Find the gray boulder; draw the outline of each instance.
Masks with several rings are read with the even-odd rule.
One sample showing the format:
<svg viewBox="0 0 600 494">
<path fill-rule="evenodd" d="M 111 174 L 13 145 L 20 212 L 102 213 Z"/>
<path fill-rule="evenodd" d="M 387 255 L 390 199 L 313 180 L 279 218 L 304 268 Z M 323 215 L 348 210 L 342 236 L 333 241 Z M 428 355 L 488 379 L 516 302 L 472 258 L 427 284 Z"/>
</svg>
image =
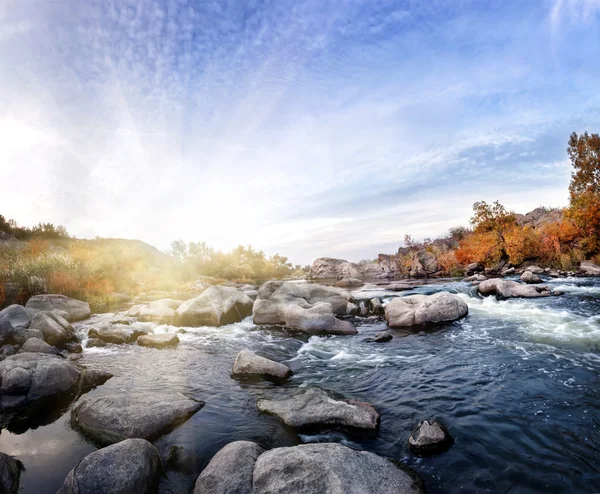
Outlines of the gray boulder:
<svg viewBox="0 0 600 494">
<path fill-rule="evenodd" d="M 361 280 L 357 278 L 347 277 L 345 277 L 335 283 L 336 288 L 337 287 L 344 288 L 349 288 L 360 287 L 364 285 L 365 283 Z"/>
<path fill-rule="evenodd" d="M 424 249 L 410 253 L 411 259 L 411 264 L 409 273 L 409 277 L 418 278 L 434 276 L 441 273 L 443 270 L 438 261 L 435 255 Z"/>
<path fill-rule="evenodd" d="M 511 298 L 515 297 L 532 298 L 550 296 L 552 293 L 547 286 L 532 286 L 519 283 L 514 281 L 495 278 L 484 281 L 479 284 L 477 288 L 479 293 L 484 296 L 493 295 L 497 296 L 499 298 Z"/>
<path fill-rule="evenodd" d="M 87 339 L 86 348 L 97 348 L 106 347 L 109 343 L 103 340 L 96 338 L 91 337 Z"/>
<path fill-rule="evenodd" d="M 166 305 L 159 305 L 161 304 L 153 306 L 151 305 L 141 309 L 138 316 L 141 321 L 150 321 L 155 322 L 159 324 L 171 324 L 175 321 L 176 315 L 175 310 Z"/>
<path fill-rule="evenodd" d="M 254 467 L 257 459 L 265 450 L 255 443 L 247 441 L 236 441 L 225 446 L 215 455 L 197 479 L 194 487 L 193 494 L 253 494 L 252 482 Z"/>
<path fill-rule="evenodd" d="M 51 345 L 61 347 L 68 342 L 77 341 L 74 329 L 69 322 L 59 315 L 51 311 L 39 311 L 34 314 L 31 321 L 30 329 L 36 329 L 42 332 L 45 341 Z"/>
<path fill-rule="evenodd" d="M 88 303 L 86 302 L 70 298 L 63 295 L 51 294 L 47 294 L 43 295 L 37 295 L 30 298 L 26 304 L 26 308 L 35 311 L 45 311 L 60 310 L 66 312 L 70 316 L 66 319 L 70 322 L 82 320 L 90 317 L 91 311 Z"/>
<path fill-rule="evenodd" d="M 371 404 L 352 399 L 339 398 L 319 388 L 308 388 L 297 393 L 290 398 L 278 400 L 261 399 L 257 401 L 257 409 L 261 412 L 276 415 L 287 425 L 300 431 L 312 431 L 338 429 L 354 432 L 366 433 L 371 435 L 376 433 L 379 423 L 379 415 Z"/>
<path fill-rule="evenodd" d="M 20 478 L 21 472 L 25 470 L 22 462 L 15 458 L 4 453 L 0 453 L 0 493 L 5 494 L 14 494 L 18 493 L 19 489 Z"/>
<path fill-rule="evenodd" d="M 170 431 L 196 413 L 205 403 L 193 400 L 175 392 L 128 392 L 124 393 L 85 398 L 74 408 L 71 414 L 72 423 L 86 435 L 96 442 L 103 445 L 111 444 L 129 438 L 155 439 Z"/>
<path fill-rule="evenodd" d="M 312 265 L 310 271 L 310 277 L 314 279 L 342 279 L 346 277 L 359 278 L 361 275 L 360 269 L 357 264 L 341 259 L 323 257 L 315 260 Z"/>
<path fill-rule="evenodd" d="M 21 305 L 13 304 L 0 311 L 0 346 L 12 336 L 13 332 L 28 328 L 29 328 L 31 321 L 31 317 L 28 311 Z"/>
<path fill-rule="evenodd" d="M 140 336 L 137 340 L 137 344 L 140 346 L 156 348 L 170 348 L 174 347 L 178 345 L 180 341 L 176 334 L 151 334 Z"/>
<path fill-rule="evenodd" d="M 393 340 L 393 335 L 388 331 L 382 331 L 375 333 L 374 337 L 368 337 L 363 341 L 370 342 L 374 342 L 378 343 L 390 341 L 392 338 Z"/>
<path fill-rule="evenodd" d="M 175 310 L 185 301 L 181 300 L 174 299 L 168 298 L 164 298 L 166 299 L 161 299 L 151 302 L 147 307 L 154 308 L 163 306 Z"/>
<path fill-rule="evenodd" d="M 416 453 L 422 455 L 438 453 L 447 449 L 452 444 L 453 440 L 446 428 L 442 424 L 437 421 L 429 421 L 425 420 L 420 422 L 416 428 L 409 437 L 409 445 L 411 450 Z"/>
<path fill-rule="evenodd" d="M 596 264 L 591 261 L 582 261 L 580 267 L 580 271 L 589 276 L 600 276 L 600 266 Z"/>
<path fill-rule="evenodd" d="M 17 345 L 21 346 L 28 340 L 32 338 L 37 338 L 44 341 L 44 336 L 43 332 L 37 329 L 17 329 L 12 332 L 11 340 Z"/>
<path fill-rule="evenodd" d="M 99 493 L 122 494 L 149 494 L 155 492 L 163 470 L 159 452 L 152 444 L 143 439 L 128 439 L 96 451 L 88 455 L 70 471 L 57 494 L 94 494 Z"/>
<path fill-rule="evenodd" d="M 410 474 L 396 463 L 370 452 L 354 450 L 340 444 L 330 443 L 308 444 L 291 447 L 273 449 L 260 455 L 256 461 L 253 474 L 253 494 L 321 494 L 325 493 L 338 494 L 419 494 L 424 492 L 421 483 L 414 474 Z M 216 492 L 236 492 L 228 489 Z"/>
<path fill-rule="evenodd" d="M 285 327 L 291 330 L 313 335 L 322 333 L 347 335 L 356 334 L 357 330 L 350 322 L 341 320 L 335 317 L 332 312 L 331 304 L 323 302 L 316 304 L 309 308 L 304 308 L 294 304 L 291 304 L 281 310 L 285 321 Z"/>
<path fill-rule="evenodd" d="M 133 343 L 141 336 L 147 334 L 146 331 L 128 327 L 104 326 L 92 328 L 88 331 L 88 337 L 101 340 L 107 343 L 120 344 Z M 88 340 L 88 346 L 90 346 L 90 342 Z"/>
<path fill-rule="evenodd" d="M 256 375 L 265 376 L 275 379 L 282 380 L 289 378 L 292 374 L 291 369 L 285 365 L 257 355 L 249 350 L 242 350 L 236 357 L 232 370 L 232 375 L 237 377 L 242 376 Z"/>
<path fill-rule="evenodd" d="M 21 348 L 17 354 L 26 353 L 40 353 L 52 355 L 58 355 L 59 353 L 57 348 L 48 344 L 44 341 L 40 339 L 36 338 L 31 338 L 26 341 Z"/>
<path fill-rule="evenodd" d="M 141 311 L 147 307 L 147 305 L 143 304 L 138 304 L 131 307 L 130 307 L 126 314 L 126 316 L 133 317 L 139 317 Z"/>
<path fill-rule="evenodd" d="M 186 326 L 219 326 L 238 322 L 251 314 L 253 305 L 253 300 L 241 290 L 233 287 L 218 285 L 209 287 L 199 296 L 189 300 L 180 305 L 177 311 L 177 317 L 180 324 Z"/>
<path fill-rule="evenodd" d="M 525 283 L 530 284 L 534 284 L 541 283 L 542 279 L 540 277 L 528 270 L 527 270 L 521 275 L 520 279 Z"/>
<path fill-rule="evenodd" d="M 415 295 L 404 297 L 395 298 L 386 305 L 385 310 L 385 318 L 388 325 L 393 328 L 411 326 L 429 323 L 436 323 L 453 321 L 462 318 L 468 314 L 468 307 L 465 301 L 457 295 L 446 292 L 440 292 L 432 295 Z"/>
<path fill-rule="evenodd" d="M 376 298 L 372 298 L 369 302 L 369 306 L 371 311 L 374 315 L 382 316 L 385 313 L 383 304 L 382 303 L 381 299 L 374 297 Z"/>
<path fill-rule="evenodd" d="M 526 271 L 530 271 L 533 274 L 542 274 L 544 273 L 544 269 L 534 265 L 532 265 L 528 267 L 527 266 Z"/>
</svg>

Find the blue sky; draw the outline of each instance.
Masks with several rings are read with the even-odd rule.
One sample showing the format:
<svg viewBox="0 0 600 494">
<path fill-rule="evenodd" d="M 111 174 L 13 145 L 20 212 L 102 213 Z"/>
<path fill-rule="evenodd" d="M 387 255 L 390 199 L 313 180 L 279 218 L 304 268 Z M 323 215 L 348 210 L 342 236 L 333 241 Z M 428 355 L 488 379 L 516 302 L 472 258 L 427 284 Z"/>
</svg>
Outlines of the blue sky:
<svg viewBox="0 0 600 494">
<path fill-rule="evenodd" d="M 0 13 L 0 212 L 25 225 L 47 220 L 65 225 L 74 235 L 139 238 L 165 249 L 174 238 L 207 242 L 224 250 L 241 243 L 289 256 L 293 262 L 305 264 L 322 255 L 358 260 L 396 251 L 406 232 L 418 238 L 443 234 L 451 226 L 467 223 L 473 201 L 497 199 L 521 213 L 540 205 L 565 206 L 570 169 L 565 150 L 570 131 L 600 131 L 600 0 L 494 1 L 300 1 L 93 1 L 3 0 Z"/>
</svg>

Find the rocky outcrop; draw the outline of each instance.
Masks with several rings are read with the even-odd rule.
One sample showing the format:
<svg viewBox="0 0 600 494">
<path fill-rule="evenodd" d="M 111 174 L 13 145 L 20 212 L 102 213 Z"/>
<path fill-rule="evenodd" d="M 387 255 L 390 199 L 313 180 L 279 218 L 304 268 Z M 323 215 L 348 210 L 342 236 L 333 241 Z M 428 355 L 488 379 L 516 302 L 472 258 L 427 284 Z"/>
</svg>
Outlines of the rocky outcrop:
<svg viewBox="0 0 600 494">
<path fill-rule="evenodd" d="M 545 224 L 556 222 L 562 220 L 564 214 L 562 210 L 549 210 L 545 208 L 537 208 L 524 215 L 520 214 L 515 214 L 517 222 L 520 226 L 530 226 L 534 228 L 537 228 Z"/>
<path fill-rule="evenodd" d="M 143 439 L 128 439 L 89 454 L 70 471 L 57 494 L 93 494 L 100 493 L 123 494 L 150 494 L 155 492 L 163 470 L 159 452 L 152 444 Z"/>
<path fill-rule="evenodd" d="M 7 494 L 17 494 L 19 490 L 20 477 L 21 473 L 25 468 L 21 461 L 4 453 L 0 453 L 0 493 Z"/>
<path fill-rule="evenodd" d="M 531 271 L 527 270 L 521 275 L 520 279 L 525 283 L 530 284 L 537 284 L 542 282 L 542 279 Z"/>
<path fill-rule="evenodd" d="M 370 280 L 392 278 L 397 274 L 397 270 L 395 257 L 386 255 L 380 254 L 376 262 L 371 263 L 367 262 L 354 263 L 345 260 L 326 257 L 319 258 L 314 261 L 309 272 L 310 279 L 334 279 L 341 280 L 345 278 L 352 278 L 364 280 Z"/>
<path fill-rule="evenodd" d="M 209 287 L 199 296 L 183 303 L 177 310 L 177 317 L 179 324 L 186 326 L 219 326 L 238 322 L 248 316 L 252 313 L 253 301 L 242 290 L 232 287 L 219 285 Z"/>
<path fill-rule="evenodd" d="M 140 346 L 156 348 L 172 348 L 177 346 L 180 341 L 179 337 L 175 334 L 151 334 L 140 336 L 137 340 L 137 344 Z"/>
<path fill-rule="evenodd" d="M 9 340 L 13 333 L 20 330 L 29 328 L 31 321 L 31 317 L 28 311 L 21 305 L 13 304 L 0 311 L 0 345 L 4 344 L 5 341 Z"/>
<path fill-rule="evenodd" d="M 257 459 L 265 450 L 256 443 L 247 441 L 236 441 L 225 446 L 215 455 L 197 479 L 194 487 L 193 494 L 253 494 L 252 481 L 254 467 Z"/>
<path fill-rule="evenodd" d="M 424 278 L 439 275 L 443 270 L 437 260 L 436 256 L 424 249 L 410 253 L 410 267 L 409 276 L 413 278 Z"/>
<path fill-rule="evenodd" d="M 37 338 L 29 338 L 23 345 L 17 354 L 26 353 L 40 353 L 52 355 L 57 355 L 60 353 L 56 347 L 48 345 L 45 341 Z"/>
<path fill-rule="evenodd" d="M 388 331 L 382 331 L 375 333 L 374 336 L 365 338 L 364 341 L 367 342 L 371 342 L 380 343 L 387 342 L 393 339 L 393 335 Z"/>
<path fill-rule="evenodd" d="M 35 311 L 46 311 L 61 310 L 68 314 L 67 321 L 72 322 L 82 320 L 90 317 L 91 311 L 88 303 L 86 302 L 70 298 L 63 295 L 51 294 L 37 295 L 30 298 L 26 304 L 26 308 Z"/>
<path fill-rule="evenodd" d="M 385 318 L 388 325 L 393 328 L 412 326 L 428 323 L 437 323 L 453 321 L 462 318 L 468 314 L 468 307 L 466 303 L 460 296 L 445 292 L 440 292 L 432 295 L 415 295 L 404 297 L 395 298 L 386 305 L 385 310 Z"/>
<path fill-rule="evenodd" d="M 340 444 L 330 443 L 308 444 L 291 447 L 273 449 L 260 455 L 256 461 L 253 474 L 253 494 L 321 494 L 325 493 L 412 494 L 420 494 L 424 492 L 420 481 L 396 463 L 370 452 L 354 450 Z"/>
<path fill-rule="evenodd" d="M 175 392 L 133 392 L 85 398 L 71 412 L 72 424 L 97 443 L 104 445 L 115 443 L 128 438 L 140 438 L 152 440 L 170 431 L 196 413 L 205 403 L 193 400 Z"/>
<path fill-rule="evenodd" d="M 446 428 L 442 424 L 437 421 L 429 421 L 425 420 L 420 422 L 410 436 L 408 442 L 411 450 L 420 455 L 425 455 L 438 453 L 447 450 L 451 445 L 453 440 Z"/>
<path fill-rule="evenodd" d="M 261 399 L 257 401 L 257 409 L 262 412 L 276 415 L 287 425 L 299 431 L 314 431 L 341 430 L 349 432 L 357 432 L 370 435 L 375 435 L 379 425 L 379 415 L 371 404 L 352 399 L 339 398 L 319 388 L 309 388 L 298 392 L 288 399 L 274 400 Z"/>
<path fill-rule="evenodd" d="M 288 378 L 292 375 L 291 369 L 285 365 L 257 355 L 249 350 L 242 350 L 236 357 L 232 370 L 232 375 L 236 377 L 256 375 L 266 377 L 277 380 L 284 380 Z"/>
<path fill-rule="evenodd" d="M 30 329 L 36 329 L 42 332 L 44 339 L 48 344 L 59 347 L 63 347 L 67 342 L 76 342 L 77 340 L 74 329 L 68 321 L 53 311 L 39 311 L 34 314 L 31 321 Z"/>
<path fill-rule="evenodd" d="M 479 293 L 484 296 L 493 295 L 499 298 L 511 298 L 515 297 L 530 298 L 544 297 L 552 295 L 552 293 L 547 286 L 531 285 L 522 284 L 511 280 L 495 279 L 490 279 L 480 283 L 477 288 Z"/>
<path fill-rule="evenodd" d="M 580 267 L 580 272 L 581 272 L 588 276 L 600 276 L 600 266 L 596 264 L 591 261 L 582 261 Z"/>
</svg>

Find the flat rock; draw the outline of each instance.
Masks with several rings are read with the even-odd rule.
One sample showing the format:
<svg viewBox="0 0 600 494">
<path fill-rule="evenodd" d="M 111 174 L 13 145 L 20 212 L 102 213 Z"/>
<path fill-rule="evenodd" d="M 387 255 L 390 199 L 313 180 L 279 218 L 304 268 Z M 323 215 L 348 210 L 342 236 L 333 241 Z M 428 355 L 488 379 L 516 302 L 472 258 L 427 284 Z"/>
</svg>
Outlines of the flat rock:
<svg viewBox="0 0 600 494">
<path fill-rule="evenodd" d="M 20 478 L 21 472 L 25 470 L 22 462 L 15 458 L 4 453 L 0 453 L 0 493 L 5 494 L 14 494 L 18 493 L 19 489 Z"/>
<path fill-rule="evenodd" d="M 197 479 L 194 487 L 193 494 L 253 494 L 252 481 L 254 467 L 257 459 L 265 450 L 255 443 L 247 441 L 236 441 L 225 446 L 215 455 Z"/>
<path fill-rule="evenodd" d="M 21 305 L 13 304 L 0 311 L 0 346 L 9 339 L 13 332 L 24 329 L 29 328 L 31 321 L 30 313 Z"/>
<path fill-rule="evenodd" d="M 256 461 L 253 474 L 253 494 L 383 494 L 422 494 L 424 490 L 416 475 L 409 473 L 394 462 L 370 452 L 354 450 L 340 444 L 330 443 L 308 444 L 291 447 L 272 449 L 260 455 Z M 222 490 L 217 492 L 235 492 Z"/>
<path fill-rule="evenodd" d="M 140 336 L 137 340 L 137 344 L 140 346 L 156 348 L 170 348 L 174 347 L 178 345 L 180 341 L 176 334 L 151 334 Z"/>
<path fill-rule="evenodd" d="M 262 412 L 277 415 L 286 425 L 301 431 L 333 430 L 340 429 L 350 432 L 359 432 L 371 434 L 376 433 L 379 423 L 379 415 L 371 404 L 352 399 L 338 398 L 319 388 L 308 388 L 287 399 L 275 400 L 261 399 L 257 401 L 257 409 Z"/>
<path fill-rule="evenodd" d="M 452 438 L 447 430 L 442 424 L 437 421 L 430 421 L 424 420 L 419 423 L 408 439 L 409 445 L 412 451 L 420 455 L 433 454 L 446 450 L 453 442 Z"/>
<path fill-rule="evenodd" d="M 363 341 L 370 342 L 374 342 L 378 343 L 387 342 L 393 339 L 393 335 L 388 331 L 382 331 L 375 333 L 374 337 L 368 337 Z"/>
<path fill-rule="evenodd" d="M 495 278 L 493 279 L 489 279 L 480 283 L 477 288 L 479 293 L 484 296 L 494 295 L 500 298 L 514 298 L 518 297 L 527 298 L 533 298 L 550 296 L 552 293 L 547 286 L 538 286 L 528 285 L 509 280 Z"/>
<path fill-rule="evenodd" d="M 179 324 L 186 326 L 218 326 L 235 323 L 240 321 L 251 314 L 254 301 L 243 291 L 234 287 L 218 285 L 208 287 L 202 294 L 181 304 L 177 310 L 177 317 Z"/>
<path fill-rule="evenodd" d="M 85 398 L 73 409 L 71 416 L 73 425 L 80 429 L 83 433 L 98 443 L 104 445 L 114 443 L 129 438 L 155 439 L 170 431 L 196 413 L 205 403 L 193 400 L 175 392 L 133 392 Z"/>
<path fill-rule="evenodd" d="M 94 494 L 99 493 L 122 494 L 149 494 L 155 492 L 163 470 L 159 452 L 152 444 L 143 439 L 128 439 L 98 450 L 88 455 L 70 471 L 57 494 Z"/>
<path fill-rule="evenodd" d="M 285 365 L 257 355 L 246 349 L 239 352 L 235 360 L 232 370 L 232 376 L 238 376 L 259 375 L 281 380 L 289 378 L 292 374 L 291 369 Z"/>
<path fill-rule="evenodd" d="M 437 323 L 453 321 L 462 318 L 468 314 L 468 307 L 466 303 L 460 296 L 446 292 L 440 292 L 432 295 L 415 295 L 404 297 L 395 298 L 386 305 L 385 310 L 385 316 L 388 326 L 394 328 L 411 326 L 429 323 Z"/>
<path fill-rule="evenodd" d="M 88 303 L 86 302 L 70 298 L 63 295 L 53 294 L 46 294 L 44 295 L 37 295 L 30 298 L 26 304 L 26 308 L 36 311 L 44 311 L 61 310 L 68 314 L 67 321 L 72 322 L 82 320 L 90 317 L 91 311 Z"/>
<path fill-rule="evenodd" d="M 58 355 L 59 353 L 58 349 L 42 340 L 37 338 L 31 338 L 26 341 L 21 348 L 17 354 L 26 353 L 40 353 L 52 355 Z"/>
</svg>

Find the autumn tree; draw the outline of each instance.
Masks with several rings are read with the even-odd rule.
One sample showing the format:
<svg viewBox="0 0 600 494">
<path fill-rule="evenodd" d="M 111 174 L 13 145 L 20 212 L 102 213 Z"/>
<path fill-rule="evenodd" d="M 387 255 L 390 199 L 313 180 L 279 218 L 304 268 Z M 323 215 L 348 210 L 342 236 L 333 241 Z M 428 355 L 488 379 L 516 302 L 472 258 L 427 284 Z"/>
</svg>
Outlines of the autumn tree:
<svg viewBox="0 0 600 494">
<path fill-rule="evenodd" d="M 582 246 L 588 255 L 600 252 L 600 135 L 585 133 L 579 135 L 575 133 L 571 134 L 567 150 L 573 169 L 569 188 L 570 196 L 570 202 L 569 215 L 581 231 L 583 237 Z"/>
</svg>

